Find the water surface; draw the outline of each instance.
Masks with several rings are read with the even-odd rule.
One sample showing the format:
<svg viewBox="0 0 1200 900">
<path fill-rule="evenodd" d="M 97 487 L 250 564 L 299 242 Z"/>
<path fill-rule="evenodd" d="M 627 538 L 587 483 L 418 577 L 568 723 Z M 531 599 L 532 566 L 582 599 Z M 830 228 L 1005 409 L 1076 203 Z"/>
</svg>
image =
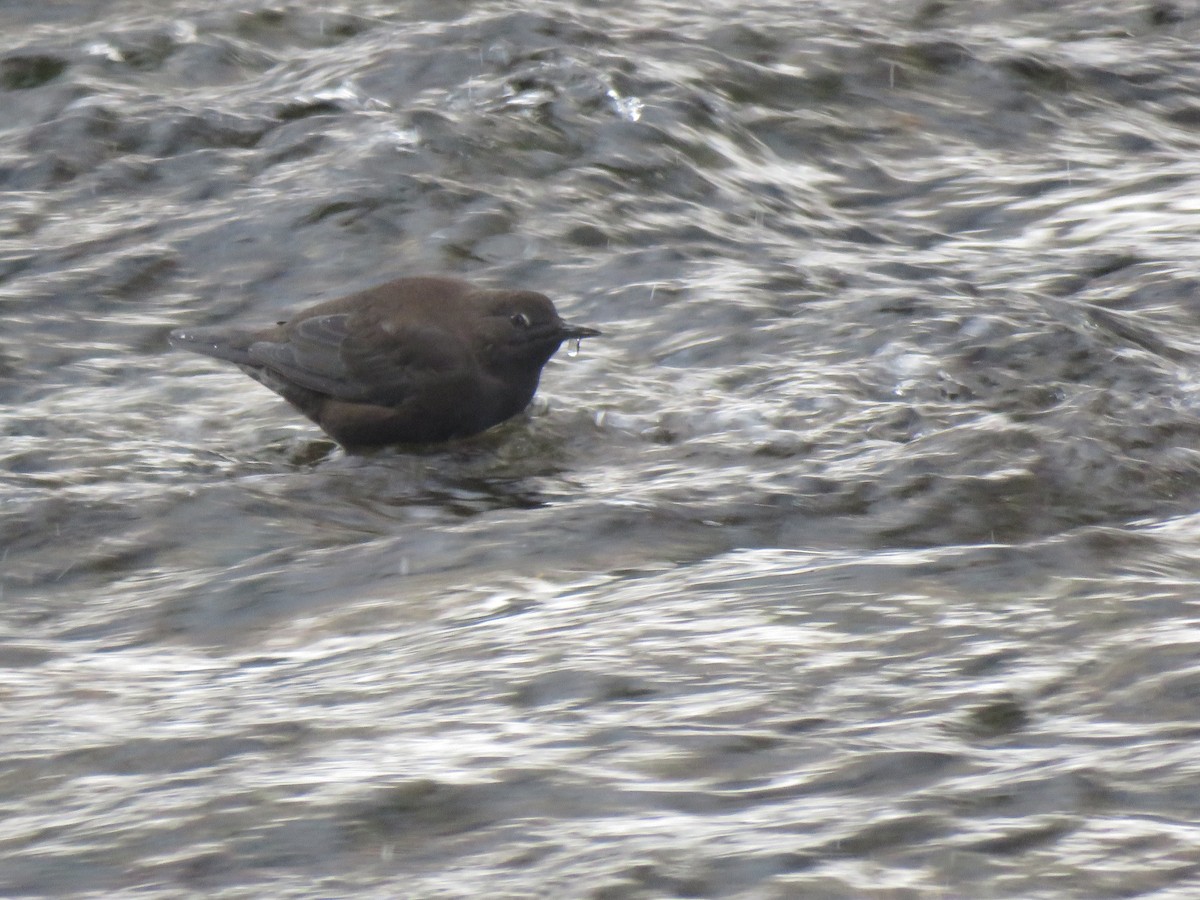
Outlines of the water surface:
<svg viewBox="0 0 1200 900">
<path fill-rule="evenodd" d="M 577 2 L 299 6 L 125 0 L 11 6 L 0 17 L 0 666 L 0 892 L 6 896 L 819 897 L 1194 897 L 1200 889 L 1196 752 L 1200 477 L 1197 354 L 1200 17 L 1184 4 L 704 3 L 647 3 L 632 17 Z M 547 292 L 566 317 L 606 332 L 550 363 L 530 413 L 468 442 L 347 457 L 276 397 L 229 367 L 167 349 L 166 332 L 182 325 L 272 321 L 293 309 L 402 275 L 433 272 Z"/>
</svg>

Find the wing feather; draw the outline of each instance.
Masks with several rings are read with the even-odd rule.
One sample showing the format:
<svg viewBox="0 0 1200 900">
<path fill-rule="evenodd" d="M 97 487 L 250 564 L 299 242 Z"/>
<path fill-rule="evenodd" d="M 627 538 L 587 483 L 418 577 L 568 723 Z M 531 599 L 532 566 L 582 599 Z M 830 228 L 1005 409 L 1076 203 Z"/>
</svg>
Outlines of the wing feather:
<svg viewBox="0 0 1200 900">
<path fill-rule="evenodd" d="M 360 322 L 352 322 L 352 312 L 309 317 L 289 325 L 286 330 L 286 341 L 259 341 L 249 347 L 248 354 L 254 362 L 305 388 L 345 401 L 394 406 L 429 382 L 452 377 L 472 362 L 464 357 L 460 345 L 442 330 L 427 326 L 384 329 L 379 327 L 367 328 Z"/>
</svg>

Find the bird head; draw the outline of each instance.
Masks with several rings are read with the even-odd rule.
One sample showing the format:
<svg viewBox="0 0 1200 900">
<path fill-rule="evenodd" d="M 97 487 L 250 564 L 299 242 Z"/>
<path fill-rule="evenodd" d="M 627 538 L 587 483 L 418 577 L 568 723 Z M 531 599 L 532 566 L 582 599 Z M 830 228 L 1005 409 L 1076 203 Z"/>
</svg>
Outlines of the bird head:
<svg viewBox="0 0 1200 900">
<path fill-rule="evenodd" d="M 576 340 L 601 335 L 600 331 L 594 328 L 570 324 L 560 318 L 551 301 L 543 294 L 526 291 L 501 291 L 489 293 L 480 321 L 486 340 L 487 356 L 497 364 L 534 365 L 540 368 L 566 340 Z"/>
</svg>

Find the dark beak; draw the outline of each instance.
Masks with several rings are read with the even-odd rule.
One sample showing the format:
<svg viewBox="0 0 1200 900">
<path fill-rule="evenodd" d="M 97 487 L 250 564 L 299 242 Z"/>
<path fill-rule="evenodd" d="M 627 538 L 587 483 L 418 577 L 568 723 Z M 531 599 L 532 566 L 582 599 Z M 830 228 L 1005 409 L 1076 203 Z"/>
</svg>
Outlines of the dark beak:
<svg viewBox="0 0 1200 900">
<path fill-rule="evenodd" d="M 600 330 L 590 327 L 574 325 L 564 322 L 560 326 L 560 333 L 564 340 L 576 340 L 598 336 L 602 334 Z"/>
</svg>

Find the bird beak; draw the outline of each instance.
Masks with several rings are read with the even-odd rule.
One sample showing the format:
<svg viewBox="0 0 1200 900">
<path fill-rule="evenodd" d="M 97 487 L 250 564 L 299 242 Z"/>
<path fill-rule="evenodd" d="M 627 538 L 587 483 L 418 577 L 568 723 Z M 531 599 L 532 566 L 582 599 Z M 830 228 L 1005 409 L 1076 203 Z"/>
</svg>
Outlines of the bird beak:
<svg viewBox="0 0 1200 900">
<path fill-rule="evenodd" d="M 600 330 L 590 327 L 575 325 L 563 322 L 560 327 L 560 333 L 564 340 L 578 340 L 584 338 L 599 336 L 603 333 Z"/>
</svg>

